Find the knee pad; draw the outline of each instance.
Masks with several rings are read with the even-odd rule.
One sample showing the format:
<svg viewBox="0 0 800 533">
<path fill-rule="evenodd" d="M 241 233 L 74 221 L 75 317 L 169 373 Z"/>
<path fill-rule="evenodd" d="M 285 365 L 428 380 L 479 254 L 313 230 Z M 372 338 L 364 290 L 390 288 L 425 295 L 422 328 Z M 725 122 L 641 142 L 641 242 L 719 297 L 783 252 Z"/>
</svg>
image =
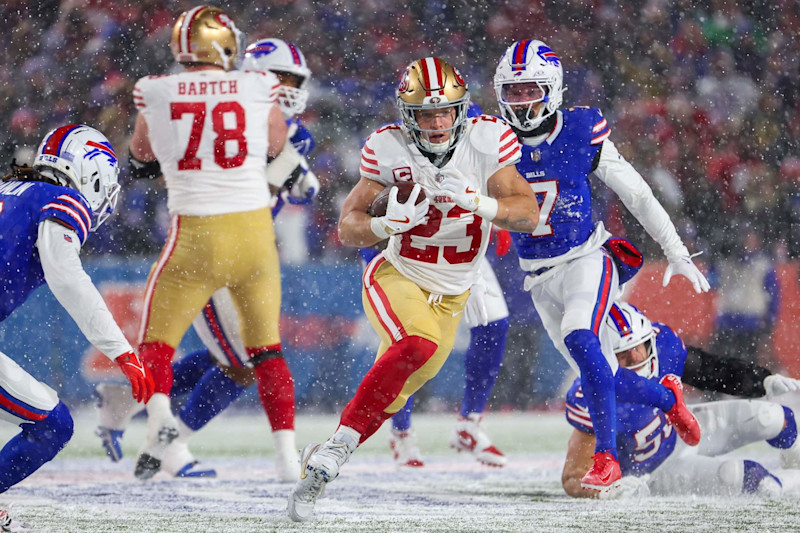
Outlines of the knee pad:
<svg viewBox="0 0 800 533">
<path fill-rule="evenodd" d="M 51 451 L 53 456 L 65 446 L 72 437 L 74 428 L 73 421 L 68 409 L 64 403 L 59 401 L 59 402 L 46 418 L 33 424 L 23 424 L 23 432 L 27 440 L 38 442 Z"/>
</svg>

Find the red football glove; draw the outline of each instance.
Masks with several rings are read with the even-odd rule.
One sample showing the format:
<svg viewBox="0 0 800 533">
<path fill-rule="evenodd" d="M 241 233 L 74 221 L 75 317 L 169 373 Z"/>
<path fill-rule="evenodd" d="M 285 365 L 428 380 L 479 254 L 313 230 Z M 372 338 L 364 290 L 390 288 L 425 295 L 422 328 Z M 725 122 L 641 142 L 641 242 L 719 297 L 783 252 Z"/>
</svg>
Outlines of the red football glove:
<svg viewBox="0 0 800 533">
<path fill-rule="evenodd" d="M 115 360 L 131 384 L 132 388 L 132 396 L 139 402 L 147 403 L 154 392 L 154 381 L 149 369 L 141 362 L 135 353 L 131 351 L 118 356 Z"/>
<path fill-rule="evenodd" d="M 508 230 L 496 228 L 496 238 L 497 238 L 495 250 L 498 257 L 501 257 L 507 254 L 510 249 L 512 241 L 510 234 Z"/>
</svg>

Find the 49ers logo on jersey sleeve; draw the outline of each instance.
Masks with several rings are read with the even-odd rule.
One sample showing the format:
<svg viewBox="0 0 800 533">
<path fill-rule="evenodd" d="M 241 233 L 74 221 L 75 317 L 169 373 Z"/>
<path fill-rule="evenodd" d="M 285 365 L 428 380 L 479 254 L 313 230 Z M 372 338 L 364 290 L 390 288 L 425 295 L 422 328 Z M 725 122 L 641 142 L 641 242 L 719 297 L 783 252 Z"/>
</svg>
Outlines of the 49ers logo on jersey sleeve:
<svg viewBox="0 0 800 533">
<path fill-rule="evenodd" d="M 409 182 L 413 180 L 411 168 L 407 166 L 404 167 L 394 168 L 392 172 L 395 182 Z"/>
</svg>

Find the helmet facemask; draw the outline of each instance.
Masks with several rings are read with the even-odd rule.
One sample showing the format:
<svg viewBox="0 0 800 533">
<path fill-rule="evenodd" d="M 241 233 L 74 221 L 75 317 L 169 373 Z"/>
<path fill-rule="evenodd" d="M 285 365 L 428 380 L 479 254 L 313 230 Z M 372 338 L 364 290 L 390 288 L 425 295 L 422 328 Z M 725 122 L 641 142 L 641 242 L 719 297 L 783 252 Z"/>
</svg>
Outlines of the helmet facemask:
<svg viewBox="0 0 800 533">
<path fill-rule="evenodd" d="M 610 337 L 614 353 L 618 354 L 636 349 L 640 346 L 644 346 L 646 354 L 642 361 L 624 366 L 645 378 L 659 376 L 659 367 L 656 340 L 657 333 L 649 319 L 640 312 L 633 306 L 625 302 L 616 302 L 611 307 L 605 324 L 606 332 Z"/>
<path fill-rule="evenodd" d="M 305 87 L 311 76 L 306 60 L 300 49 L 291 43 L 280 39 L 262 39 L 251 44 L 246 48 L 241 69 L 275 73 L 279 78 L 281 84 L 278 89 L 278 103 L 285 118 L 290 118 L 305 111 L 309 93 Z M 293 76 L 299 81 L 296 87 L 286 84 L 287 76 Z"/>
<path fill-rule="evenodd" d="M 516 129 L 522 131 L 531 131 L 535 129 L 556 112 L 563 102 L 563 73 L 559 57 L 544 43 L 537 40 L 520 41 L 509 47 L 501 58 L 495 73 L 494 82 L 495 93 L 502 116 Z M 535 84 L 541 91 L 541 97 L 524 100 L 513 97 L 517 84 Z M 538 112 L 533 110 L 534 106 L 540 103 L 544 104 L 539 107 Z"/>
<path fill-rule="evenodd" d="M 413 142 L 423 151 L 438 155 L 446 154 L 452 149 L 460 138 L 466 125 L 467 111 L 469 104 L 469 94 L 465 98 L 453 105 L 418 105 L 406 104 L 400 106 L 403 123 Z M 419 111 L 444 110 L 452 109 L 454 113 L 452 126 L 441 129 L 426 129 L 419 125 L 418 115 Z M 442 133 L 448 133 L 447 139 L 438 143 L 432 141 L 431 136 Z"/>
<path fill-rule="evenodd" d="M 120 189 L 118 179 L 119 169 L 117 157 L 109 141 L 102 133 L 88 126 L 71 124 L 54 130 L 46 135 L 39 147 L 33 168 L 63 186 L 71 187 L 81 193 L 91 208 L 92 214 L 91 231 L 96 230 L 114 212 Z"/>
</svg>

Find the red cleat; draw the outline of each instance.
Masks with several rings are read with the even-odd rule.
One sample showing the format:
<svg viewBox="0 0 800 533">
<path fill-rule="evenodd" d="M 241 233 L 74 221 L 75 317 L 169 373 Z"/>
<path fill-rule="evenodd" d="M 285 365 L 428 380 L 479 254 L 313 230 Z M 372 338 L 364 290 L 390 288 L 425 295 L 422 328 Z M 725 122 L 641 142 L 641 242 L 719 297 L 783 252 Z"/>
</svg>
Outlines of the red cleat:
<svg viewBox="0 0 800 533">
<path fill-rule="evenodd" d="M 598 452 L 593 455 L 593 465 L 589 472 L 581 479 L 581 485 L 582 489 L 595 491 L 603 493 L 610 491 L 618 486 L 621 478 L 621 471 L 619 462 L 609 451 Z"/>
<path fill-rule="evenodd" d="M 675 397 L 675 404 L 666 414 L 669 421 L 673 426 L 682 440 L 687 444 L 691 446 L 695 446 L 699 444 L 701 437 L 701 429 L 696 419 L 685 403 L 683 396 L 682 382 L 678 376 L 673 374 L 666 374 L 660 381 L 661 384 L 672 391 Z"/>
</svg>

